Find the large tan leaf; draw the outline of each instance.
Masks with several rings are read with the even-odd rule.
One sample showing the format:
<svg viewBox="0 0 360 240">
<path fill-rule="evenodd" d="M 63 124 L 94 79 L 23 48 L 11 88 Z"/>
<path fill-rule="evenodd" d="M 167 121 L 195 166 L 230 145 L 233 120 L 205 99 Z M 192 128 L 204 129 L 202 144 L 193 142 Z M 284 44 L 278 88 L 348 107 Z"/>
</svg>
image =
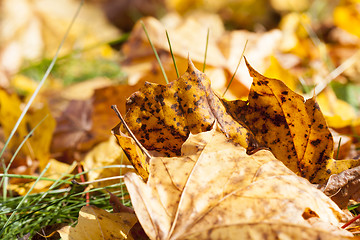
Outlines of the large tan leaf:
<svg viewBox="0 0 360 240">
<path fill-rule="evenodd" d="M 229 141 L 223 134 L 214 130 L 195 135 L 191 135 L 182 148 L 182 157 L 165 158 L 159 157 L 150 159 L 150 175 L 147 183 L 134 173 L 125 174 L 125 180 L 136 214 L 145 231 L 151 239 L 305 239 L 341 239 L 346 236 L 352 236 L 349 232 L 336 228 L 341 220 L 348 215 L 343 212 L 327 197 L 320 191 L 316 189 L 305 179 L 297 176 L 279 161 L 267 150 L 260 151 L 250 156 L 246 154 L 246 149 Z"/>
</svg>

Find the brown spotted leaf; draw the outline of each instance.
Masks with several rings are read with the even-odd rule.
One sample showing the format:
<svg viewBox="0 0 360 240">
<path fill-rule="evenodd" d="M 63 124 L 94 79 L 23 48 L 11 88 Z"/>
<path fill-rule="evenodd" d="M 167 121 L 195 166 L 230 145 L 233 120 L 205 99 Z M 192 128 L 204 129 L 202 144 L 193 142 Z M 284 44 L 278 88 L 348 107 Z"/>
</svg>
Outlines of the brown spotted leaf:
<svg viewBox="0 0 360 240">
<path fill-rule="evenodd" d="M 150 239 L 305 239 L 345 239 L 350 233 L 337 227 L 340 221 L 348 215 L 341 211 L 338 206 L 305 179 L 297 176 L 280 162 L 268 150 L 262 150 L 252 155 L 246 155 L 246 149 L 232 142 L 221 132 L 214 130 L 191 136 L 182 146 L 182 156 L 169 158 L 163 157 L 155 157 L 150 160 L 149 178 L 146 184 L 136 173 L 126 173 L 125 182 L 140 223 Z"/>
<path fill-rule="evenodd" d="M 240 123 L 236 121 L 227 113 L 225 108 L 217 96 L 212 92 L 210 81 L 205 74 L 196 69 L 190 60 L 187 71 L 181 77 L 166 85 L 155 84 L 147 82 L 139 91 L 130 96 L 127 102 L 127 111 L 125 120 L 137 138 L 148 151 L 155 151 L 159 154 L 170 156 L 180 155 L 180 150 L 182 145 L 191 133 L 195 134 L 210 130 L 216 120 L 225 134 L 235 142 L 247 148 L 249 152 L 255 150 L 258 146 L 251 133 Z"/>
<path fill-rule="evenodd" d="M 265 77 L 254 70 L 246 60 L 247 67 L 253 79 L 252 85 L 247 103 L 239 100 L 229 102 L 223 99 L 223 102 L 232 116 L 242 122 L 246 122 L 260 144 L 269 148 L 275 156 L 294 172 L 306 178 L 315 183 L 325 183 L 331 174 L 338 173 L 351 167 L 358 166 L 360 162 L 355 160 L 350 160 L 336 161 L 332 159 L 333 155 L 333 140 L 324 118 L 314 98 L 308 99 L 306 102 L 302 96 L 290 90 L 282 81 Z"/>
<path fill-rule="evenodd" d="M 137 146 L 132 138 L 126 135 L 122 132 L 120 131 L 121 123 L 112 129 L 112 132 L 116 138 L 119 145 L 120 145 L 127 157 L 130 161 L 139 175 L 146 181 L 148 178 L 148 163 L 146 157 L 142 152 Z"/>
<path fill-rule="evenodd" d="M 321 190 L 335 202 L 337 203 L 340 208 L 346 208 L 348 204 L 350 199 L 352 199 L 359 202 L 360 198 L 360 166 L 354 168 L 346 170 L 338 174 L 335 174 L 330 177 L 327 183 L 323 186 Z"/>
</svg>

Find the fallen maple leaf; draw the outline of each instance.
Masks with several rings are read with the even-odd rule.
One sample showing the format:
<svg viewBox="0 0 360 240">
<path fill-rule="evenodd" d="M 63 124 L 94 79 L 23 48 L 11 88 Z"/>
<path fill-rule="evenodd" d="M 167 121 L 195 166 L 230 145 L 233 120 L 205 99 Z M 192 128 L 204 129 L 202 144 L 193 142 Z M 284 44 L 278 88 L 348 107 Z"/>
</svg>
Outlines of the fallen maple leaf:
<svg viewBox="0 0 360 240">
<path fill-rule="evenodd" d="M 115 239 L 127 239 L 131 240 L 134 239 L 129 233 L 132 227 L 136 224 L 137 220 L 136 215 L 132 213 L 125 212 L 119 213 L 110 213 L 102 209 L 98 208 L 94 206 L 85 206 L 80 210 L 79 215 L 78 224 L 74 227 L 66 226 L 59 230 L 58 231 L 62 239 L 67 240 L 71 239 L 72 240 L 95 239 L 100 240 Z"/>
<path fill-rule="evenodd" d="M 127 173 L 124 178 L 136 213 L 142 226 L 150 239 L 263 239 L 271 238 L 278 239 L 343 239 L 347 236 L 352 236 L 349 232 L 336 227 L 348 215 L 343 212 L 327 197 L 320 191 L 315 188 L 306 180 L 297 176 L 279 161 L 267 150 L 260 151 L 250 156 L 246 154 L 246 149 L 229 141 L 224 134 L 214 130 L 191 135 L 182 148 L 182 156 L 173 158 L 155 157 L 150 160 L 150 174 L 147 184 L 135 173 Z"/>
<path fill-rule="evenodd" d="M 166 85 L 161 85 L 147 82 L 139 91 L 130 96 L 127 102 L 127 111 L 125 120 L 136 137 L 148 151 L 155 151 L 159 154 L 170 156 L 180 155 L 180 150 L 182 145 L 189 136 L 190 132 L 194 134 L 201 132 L 210 130 L 216 120 L 225 134 L 235 142 L 247 148 L 247 151 L 250 153 L 258 149 L 258 145 L 251 133 L 247 128 L 236 121 L 227 113 L 225 108 L 219 99 L 212 90 L 210 85 L 210 81 L 205 74 L 196 69 L 190 59 L 187 70 L 181 77 Z"/>
<path fill-rule="evenodd" d="M 337 161 L 333 159 L 333 139 L 318 105 L 313 97 L 305 102 L 302 96 L 290 90 L 282 81 L 265 77 L 254 70 L 246 60 L 250 74 L 253 78 L 253 82 L 247 102 L 238 100 L 229 102 L 225 100 L 222 100 L 230 114 L 240 122 L 245 122 L 253 133 L 260 145 L 270 148 L 275 157 L 281 161 L 294 172 L 308 179 L 314 183 L 325 183 L 331 174 L 339 173 L 345 170 L 359 165 L 360 161 L 354 160 L 345 160 Z"/>
</svg>

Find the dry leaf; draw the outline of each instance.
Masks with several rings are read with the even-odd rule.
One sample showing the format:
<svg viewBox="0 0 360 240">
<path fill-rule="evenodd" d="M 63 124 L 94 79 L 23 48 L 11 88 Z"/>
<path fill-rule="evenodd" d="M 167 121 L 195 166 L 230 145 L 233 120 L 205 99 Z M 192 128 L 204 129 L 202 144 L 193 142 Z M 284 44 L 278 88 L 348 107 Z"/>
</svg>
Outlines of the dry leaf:
<svg viewBox="0 0 360 240">
<path fill-rule="evenodd" d="M 282 34 L 278 29 L 263 33 L 255 33 L 243 30 L 239 30 L 237 31 L 232 31 L 225 34 L 218 41 L 219 47 L 226 59 L 226 69 L 229 73 L 232 76 L 237 66 L 242 54 L 246 41 L 248 41 L 244 54 L 250 61 L 254 63 L 256 68 L 265 71 L 269 64 L 269 56 L 273 55 L 278 48 L 282 35 Z M 230 88 L 229 89 L 234 96 L 239 97 L 246 96 L 248 93 L 251 86 L 252 80 L 248 73 L 248 70 L 244 64 L 240 64 Z M 227 86 L 227 85 L 222 89 L 218 89 L 222 94 Z"/>
<path fill-rule="evenodd" d="M 95 89 L 94 88 L 92 97 L 84 100 L 71 100 L 61 114 L 57 119 L 57 125 L 52 144 L 52 152 L 56 157 L 65 159 L 70 158 L 72 162 L 75 151 L 76 152 L 85 152 L 89 150 L 94 146 L 99 143 L 107 140 L 111 134 L 108 126 L 114 126 L 118 121 L 110 107 L 112 104 L 120 104 L 120 110 L 124 115 L 126 97 L 135 91 L 138 87 L 137 85 L 133 86 L 125 85 L 113 85 Z M 61 101 L 64 96 L 54 98 L 53 101 Z M 80 86 L 85 87 L 87 85 L 81 84 Z"/>
<path fill-rule="evenodd" d="M 324 118 L 314 98 L 309 99 L 305 102 L 303 97 L 290 90 L 282 81 L 265 77 L 254 70 L 246 61 L 250 74 L 253 78 L 253 83 L 250 92 L 248 102 L 236 101 L 229 102 L 222 100 L 230 113 L 241 122 L 246 122 L 253 133 L 256 139 L 260 144 L 269 148 L 275 156 L 294 172 L 308 179 L 314 183 L 324 183 L 331 174 L 339 173 L 345 170 L 359 165 L 360 161 L 354 160 L 348 160 L 336 161 L 332 159 L 333 155 L 333 140 Z"/>
<path fill-rule="evenodd" d="M 342 128 L 348 126 L 350 126 L 357 117 L 355 109 L 348 103 L 342 100 L 338 99 L 332 89 L 328 88 L 321 93 L 317 96 L 317 101 L 319 105 L 329 127 L 334 128 Z"/>
<path fill-rule="evenodd" d="M 331 175 L 327 183 L 321 189 L 324 193 L 330 197 L 334 202 L 338 204 L 339 207 L 343 209 L 347 206 L 350 199 L 352 199 L 356 201 L 360 201 L 360 167 L 356 167 L 351 169 L 346 170 L 338 174 Z"/>
<path fill-rule="evenodd" d="M 60 180 L 62 175 L 63 177 L 67 174 L 71 174 L 75 168 L 75 164 L 71 166 L 65 163 L 60 162 L 55 159 L 50 159 L 46 161 L 50 164 L 48 169 L 45 173 L 43 177 L 51 179 Z M 9 185 L 8 184 L 8 189 L 16 192 L 20 195 L 25 195 L 34 184 L 35 180 L 34 181 L 26 183 L 13 183 Z M 54 184 L 54 181 L 41 180 L 40 179 L 34 187 L 31 193 L 36 194 L 34 193 L 39 193 L 47 191 L 52 184 Z"/>
<path fill-rule="evenodd" d="M 13 167 L 24 165 L 20 159 L 24 159 L 28 157 L 30 161 L 37 161 L 42 169 L 47 163 L 50 153 L 50 145 L 55 127 L 55 121 L 51 115 L 50 111 L 47 104 L 39 102 L 36 102 L 25 116 L 23 121 L 20 124 L 17 131 L 9 145 L 7 152 L 10 155 L 4 155 L 7 162 L 28 133 L 44 118 L 47 117 L 28 140 L 21 150 L 17 158 L 13 163 Z M 0 90 L 0 122 L 6 138 L 9 136 L 22 111 L 22 103 L 16 94 L 8 94 L 5 90 Z"/>
<path fill-rule="evenodd" d="M 75 240 L 94 239 L 98 240 L 119 239 L 126 239 L 133 240 L 132 236 L 129 233 L 132 227 L 136 224 L 137 220 L 136 215 L 131 213 L 110 213 L 104 210 L 98 208 L 94 206 L 84 206 L 79 213 L 78 224 L 74 227 L 67 226 L 59 230 L 58 231 L 62 239 L 67 240 Z"/>
<path fill-rule="evenodd" d="M 112 135 L 107 141 L 102 142 L 95 146 L 92 150 L 87 153 L 83 159 L 83 165 L 85 170 L 90 170 L 87 174 L 87 180 L 91 181 L 104 178 L 122 175 L 129 171 L 133 171 L 131 164 L 128 160 Z M 105 187 L 114 184 L 118 183 L 122 180 L 116 179 L 117 180 L 102 181 L 100 182 L 92 183 L 92 186 L 96 188 Z M 112 165 L 118 165 L 118 167 L 104 168 L 106 166 L 110 166 Z M 120 168 L 119 165 L 123 165 Z"/>
<path fill-rule="evenodd" d="M 208 27 L 211 28 L 208 46 L 209 49 L 206 61 L 208 65 L 220 67 L 226 61 L 216 45 L 216 40 L 224 31 L 224 27 L 219 18 L 215 15 L 209 15 L 213 18 L 208 21 L 205 27 L 203 22 L 198 21 L 195 17 L 189 17 L 184 19 L 176 24 L 172 24 L 166 29 L 161 22 L 151 17 L 149 17 L 142 19 L 147 29 L 149 36 L 158 52 L 165 51 L 169 52 L 168 42 L 166 38 L 165 30 L 168 31 L 170 36 L 172 49 L 175 56 L 182 57 L 183 59 L 187 59 L 189 53 L 195 62 L 202 63 L 204 60 L 204 54 L 207 36 L 207 31 Z M 140 21 L 138 21 L 134 27 L 127 43 L 123 46 L 122 50 L 129 60 L 139 59 L 149 57 L 153 58 L 154 53 L 151 48 Z M 193 34 L 195 32 L 198 34 Z"/>
<path fill-rule="evenodd" d="M 139 175 L 145 180 L 147 180 L 149 175 L 148 170 L 149 167 L 148 164 L 146 157 L 135 143 L 135 141 L 131 138 L 123 133 L 120 129 L 121 125 L 121 123 L 119 124 L 113 128 L 112 132 L 116 138 L 119 145 L 120 145 L 127 157 L 130 161 Z"/>
<path fill-rule="evenodd" d="M 290 73 L 287 69 L 284 68 L 274 56 L 271 56 L 270 59 L 270 65 L 266 70 L 264 74 L 265 75 L 269 78 L 282 79 L 283 79 L 283 81 L 291 90 L 295 91 L 298 84 L 299 83 L 296 77 Z"/>
<path fill-rule="evenodd" d="M 147 150 L 153 151 L 170 156 L 179 155 L 181 146 L 187 138 L 190 132 L 194 134 L 211 129 L 216 119 L 224 133 L 235 142 L 247 148 L 248 152 L 256 150 L 258 146 L 251 133 L 246 128 L 236 121 L 227 113 L 225 108 L 213 91 L 210 86 L 210 81 L 205 74 L 196 69 L 189 59 L 189 65 L 187 71 L 178 79 L 166 85 L 161 85 L 150 83 L 145 83 L 145 86 L 139 91 L 130 96 L 127 102 L 127 111 L 125 119 L 131 129 L 137 138 Z"/>
<path fill-rule="evenodd" d="M 1 12 L 2 22 L 0 29 L 0 34 L 2 42 L 0 58 L 0 64 L 5 72 L 12 74 L 17 72 L 23 63 L 28 60 L 38 60 L 43 57 L 52 58 L 55 53 L 59 43 L 59 39 L 63 37 L 64 33 L 79 5 L 79 1 L 65 0 L 61 1 L 43 0 L 36 1 L 26 0 L 6 0 L 2 2 Z M 112 40 L 118 36 L 118 30 L 114 27 L 107 23 L 105 17 L 100 8 L 94 5 L 84 4 L 74 26 L 61 50 L 61 54 L 73 51 L 75 45 L 80 48 L 85 48 L 97 43 Z M 95 54 L 99 54 L 101 50 L 99 47 L 97 52 L 92 51 Z M 21 14 L 21 18 L 17 17 Z"/>
<path fill-rule="evenodd" d="M 346 236 L 352 236 L 349 232 L 337 227 L 342 219 L 349 216 L 343 212 L 327 197 L 320 191 L 316 189 L 306 180 L 297 176 L 287 168 L 268 151 L 262 150 L 250 156 L 246 154 L 246 149 L 231 142 L 221 133 L 214 130 L 191 136 L 182 147 L 182 156 L 173 158 L 155 157 L 150 160 L 150 175 L 147 184 L 134 173 L 126 173 L 125 180 L 136 213 L 142 226 L 150 239 L 277 239 L 342 239 Z"/>
<path fill-rule="evenodd" d="M 53 139 L 51 145 L 51 151 L 57 159 L 61 159 L 72 162 L 74 160 L 72 156 L 68 160 L 68 157 L 73 155 L 77 151 L 82 151 L 87 150 L 86 143 L 91 142 L 92 138 L 91 129 L 92 125 L 91 116 L 92 110 L 91 106 L 92 102 L 91 100 L 72 100 L 68 105 L 68 106 L 62 114 L 57 120 L 57 125 L 55 131 L 53 135 Z"/>
<path fill-rule="evenodd" d="M 358 9 L 358 2 L 356 1 L 352 1 L 344 0 L 335 8 L 333 14 L 334 20 L 334 24 L 339 27 L 358 37 L 360 37 L 360 32 L 359 28 L 360 24 L 360 15 Z"/>
</svg>

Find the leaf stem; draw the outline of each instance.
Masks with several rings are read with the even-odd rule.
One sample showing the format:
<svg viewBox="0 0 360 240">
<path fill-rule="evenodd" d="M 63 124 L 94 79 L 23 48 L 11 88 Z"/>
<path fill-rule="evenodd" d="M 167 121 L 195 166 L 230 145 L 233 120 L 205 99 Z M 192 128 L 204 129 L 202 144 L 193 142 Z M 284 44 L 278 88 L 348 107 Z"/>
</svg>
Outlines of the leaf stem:
<svg viewBox="0 0 360 240">
<path fill-rule="evenodd" d="M 159 64 L 163 75 L 167 85 L 169 82 L 164 69 L 160 59 L 156 50 L 149 36 L 145 25 L 143 21 L 141 20 L 140 22 L 146 35 L 149 42 L 155 55 L 157 60 Z"/>
<path fill-rule="evenodd" d="M 360 214 L 358 215 L 346 223 L 340 228 L 343 228 L 344 229 L 357 220 L 360 219 Z"/>
<path fill-rule="evenodd" d="M 149 159 L 151 159 L 151 155 L 148 152 L 142 145 L 138 140 L 135 135 L 134 135 L 129 127 L 123 118 L 116 105 L 112 105 L 111 107 L 115 112 L 121 121 L 121 122 L 125 128 L 137 145 Z"/>
</svg>

